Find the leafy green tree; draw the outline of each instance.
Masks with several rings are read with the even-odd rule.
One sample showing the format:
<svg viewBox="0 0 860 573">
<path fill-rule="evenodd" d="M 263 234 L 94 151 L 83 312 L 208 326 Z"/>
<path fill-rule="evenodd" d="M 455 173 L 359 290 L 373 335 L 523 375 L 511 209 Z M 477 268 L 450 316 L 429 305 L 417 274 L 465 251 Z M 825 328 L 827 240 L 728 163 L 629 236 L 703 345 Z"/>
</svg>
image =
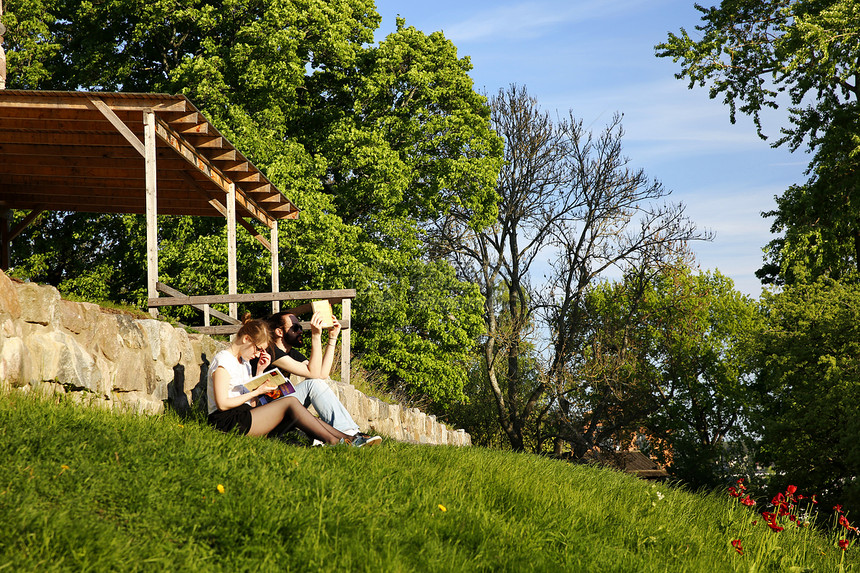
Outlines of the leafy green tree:
<svg viewBox="0 0 860 573">
<path fill-rule="evenodd" d="M 763 281 L 780 284 L 822 276 L 840 277 L 857 271 L 860 264 L 860 215 L 855 177 L 860 139 L 858 116 L 860 109 L 860 2 L 853 0 L 725 0 L 717 7 L 695 6 L 703 14 L 696 40 L 682 28 L 679 35 L 669 33 L 668 40 L 656 47 L 658 56 L 680 61 L 681 70 L 676 77 L 689 79 L 690 87 L 710 85 L 710 98 L 723 97 L 734 123 L 738 110 L 752 117 L 760 135 L 764 138 L 761 111 L 778 107 L 784 97 L 789 100 L 788 123 L 781 126 L 781 136 L 774 145 L 788 144 L 793 151 L 806 145 L 813 155 L 809 171 L 813 178 L 805 185 L 795 186 L 778 199 L 778 208 L 767 215 L 776 217 L 772 232 L 785 234 L 768 244 L 766 265 L 758 272 Z"/>
<path fill-rule="evenodd" d="M 467 214 L 471 225 L 480 226 L 495 216 L 495 181 L 500 163 L 501 143 L 490 128 L 487 100 L 473 91 L 468 58 L 457 58 L 456 48 L 441 33 L 423 34 L 399 21 L 397 30 L 375 46 L 371 43 L 380 19 L 369 0 L 192 1 L 181 6 L 172 1 L 109 0 L 95 3 L 72 0 L 12 0 L 7 10 L 17 16 L 10 28 L 10 88 L 85 89 L 185 93 L 229 139 L 304 210 L 299 221 L 280 224 L 282 289 L 355 287 L 359 293 L 354 312 L 355 351 L 402 385 L 440 400 L 461 394 L 465 375 L 461 366 L 472 347 L 465 338 L 476 336 L 471 290 L 425 254 L 423 226 L 452 209 Z M 162 221 L 160 272 L 187 294 L 201 294 L 219 286 L 227 272 L 213 257 L 224 238 L 222 223 L 191 221 Z M 268 265 L 260 257 L 260 248 L 240 232 L 240 289 L 268 290 Z M 437 322 L 447 314 L 409 310 L 410 300 L 466 314 L 459 328 Z M 105 245 L 118 258 L 128 245 Z M 381 292 L 398 294 L 374 308 Z M 33 266 L 17 257 L 22 269 Z"/>
<path fill-rule="evenodd" d="M 856 106 L 860 87 L 855 80 L 860 69 L 856 56 L 860 42 L 858 34 L 860 3 L 852 0 L 723 0 L 718 7 L 695 6 L 702 14 L 702 24 L 696 27 L 698 39 L 694 39 L 682 28 L 679 35 L 670 32 L 667 41 L 656 46 L 658 56 L 680 61 L 681 70 L 676 77 L 689 79 L 690 88 L 710 83 L 710 98 L 722 96 L 734 123 L 738 111 L 751 115 L 762 137 L 761 111 L 766 108 L 778 108 L 781 93 L 790 97 L 790 125 L 781 126 L 782 137 L 778 143 L 787 142 L 796 150 L 806 140 L 814 147 L 831 122 L 843 112 Z"/>
<path fill-rule="evenodd" d="M 858 189 L 860 166 L 856 152 L 860 134 L 860 117 L 855 113 L 850 125 L 831 125 L 826 136 L 821 139 L 809 180 L 806 184 L 792 186 L 780 197 L 776 198 L 777 208 L 764 215 L 776 217 L 770 231 L 782 235 L 768 243 L 765 251 L 767 257 L 764 267 L 756 273 L 764 282 L 780 285 L 814 281 L 818 277 L 824 276 L 839 280 L 856 280 L 860 258 L 860 196 Z"/>
<path fill-rule="evenodd" d="M 596 447 L 606 452 L 635 446 L 661 459 L 676 477 L 694 486 L 715 485 L 721 476 L 718 464 L 727 437 L 741 429 L 744 415 L 751 402 L 749 388 L 754 370 L 752 343 L 757 327 L 757 311 L 753 301 L 733 289 L 732 281 L 718 272 L 693 274 L 683 262 L 655 271 L 629 273 L 623 281 L 602 283 L 590 289 L 584 308 L 588 327 L 583 333 L 580 353 L 569 363 L 564 383 L 557 386 L 557 408 L 552 412 L 556 435 L 571 446 L 574 457 L 581 457 Z"/>
<path fill-rule="evenodd" d="M 860 443 L 857 439 L 860 395 L 860 286 L 822 278 L 813 283 L 793 286 L 778 294 L 764 292 L 762 300 L 767 325 L 760 341 L 761 368 L 757 384 L 763 406 L 754 418 L 756 432 L 760 432 L 763 463 L 773 464 L 775 487 L 792 483 L 802 490 L 823 496 L 823 504 L 841 503 L 860 509 L 860 489 L 857 484 L 860 473 Z"/>
<path fill-rule="evenodd" d="M 694 486 L 714 486 L 725 481 L 728 469 L 725 458 L 728 441 L 743 442 L 745 425 L 754 401 L 750 390 L 756 370 L 755 340 L 760 330 L 760 317 L 756 302 L 734 289 L 732 280 L 716 271 L 692 275 L 683 271 L 658 285 L 658 296 L 663 299 L 667 313 L 661 325 L 659 355 L 663 359 L 661 370 L 664 377 L 660 409 L 646 421 L 645 429 L 661 443 L 669 446 L 670 458 L 664 451 L 655 449 L 653 454 L 664 459 L 673 475 Z"/>
</svg>

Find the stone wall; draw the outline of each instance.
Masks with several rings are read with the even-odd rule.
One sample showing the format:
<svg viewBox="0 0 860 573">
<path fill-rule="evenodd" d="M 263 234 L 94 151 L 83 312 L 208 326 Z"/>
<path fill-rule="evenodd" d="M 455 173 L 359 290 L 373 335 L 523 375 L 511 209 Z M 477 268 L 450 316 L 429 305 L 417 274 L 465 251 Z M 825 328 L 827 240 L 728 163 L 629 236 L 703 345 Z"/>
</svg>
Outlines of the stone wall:
<svg viewBox="0 0 860 573">
<path fill-rule="evenodd" d="M 205 403 L 206 373 L 210 358 L 226 345 L 208 336 L 192 333 L 155 319 L 137 319 L 123 313 L 110 312 L 97 305 L 63 300 L 54 287 L 13 281 L 0 270 L 0 385 L 3 391 L 11 390 L 68 393 L 86 403 L 110 408 L 119 407 L 147 413 L 160 413 L 167 404 L 181 412 Z M 389 404 L 365 395 L 348 384 L 330 381 L 331 385 L 363 431 L 375 432 L 402 441 L 429 444 L 470 445 L 470 436 L 462 430 L 450 430 L 444 424 L 416 409 Z"/>
</svg>

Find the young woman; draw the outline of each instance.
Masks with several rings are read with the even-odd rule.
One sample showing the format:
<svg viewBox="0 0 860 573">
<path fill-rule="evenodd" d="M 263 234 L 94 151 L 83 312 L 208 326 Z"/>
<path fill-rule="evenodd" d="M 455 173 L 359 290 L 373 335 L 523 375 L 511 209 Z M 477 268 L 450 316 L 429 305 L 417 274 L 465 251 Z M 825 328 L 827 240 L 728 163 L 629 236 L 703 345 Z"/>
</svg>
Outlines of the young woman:
<svg viewBox="0 0 860 573">
<path fill-rule="evenodd" d="M 265 350 L 269 343 L 269 330 L 265 322 L 260 320 L 247 320 L 232 340 L 229 348 L 216 354 L 211 363 L 208 372 L 208 420 L 211 425 L 224 432 L 238 428 L 241 433 L 255 436 L 266 435 L 284 420 L 289 421 L 310 436 L 326 444 L 351 443 L 351 437 L 329 426 L 314 416 L 295 397 L 287 397 L 256 407 L 256 397 L 272 390 L 270 386 L 261 386 L 251 392 L 243 385 L 254 376 L 263 373 L 271 358 Z M 256 372 L 252 373 L 250 362 L 254 357 L 258 358 Z"/>
</svg>

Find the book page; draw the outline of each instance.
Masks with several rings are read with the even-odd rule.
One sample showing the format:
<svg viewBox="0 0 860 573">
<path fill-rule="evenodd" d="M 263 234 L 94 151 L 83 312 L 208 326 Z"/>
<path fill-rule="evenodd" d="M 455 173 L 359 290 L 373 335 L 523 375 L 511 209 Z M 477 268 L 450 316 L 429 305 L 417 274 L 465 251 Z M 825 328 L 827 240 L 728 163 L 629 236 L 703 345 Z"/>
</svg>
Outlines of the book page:
<svg viewBox="0 0 860 573">
<path fill-rule="evenodd" d="M 288 396 L 296 392 L 295 388 L 291 382 L 287 382 L 280 385 L 271 391 L 258 397 L 257 400 L 258 405 L 261 406 L 271 402 Z"/>
<path fill-rule="evenodd" d="M 288 383 L 287 381 L 279 370 L 275 369 L 276 370 L 269 371 L 253 378 L 243 385 L 249 390 L 254 390 L 262 385 L 268 385 L 273 389 L 282 384 Z"/>
</svg>

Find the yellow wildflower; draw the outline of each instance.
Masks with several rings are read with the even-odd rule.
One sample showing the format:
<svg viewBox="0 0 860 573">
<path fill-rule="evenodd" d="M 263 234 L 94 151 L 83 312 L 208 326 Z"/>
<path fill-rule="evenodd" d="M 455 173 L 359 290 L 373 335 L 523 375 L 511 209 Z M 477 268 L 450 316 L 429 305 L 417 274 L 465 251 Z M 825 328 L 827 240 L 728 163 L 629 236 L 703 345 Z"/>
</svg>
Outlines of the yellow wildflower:
<svg viewBox="0 0 860 573">
<path fill-rule="evenodd" d="M 225 493 L 225 489 L 223 485 L 222 484 L 218 484 L 216 488 L 219 493 L 223 494 Z"/>
<path fill-rule="evenodd" d="M 442 512 L 446 512 L 447 510 L 447 509 L 444 505 L 440 504 L 439 503 L 438 507 Z"/>
</svg>

